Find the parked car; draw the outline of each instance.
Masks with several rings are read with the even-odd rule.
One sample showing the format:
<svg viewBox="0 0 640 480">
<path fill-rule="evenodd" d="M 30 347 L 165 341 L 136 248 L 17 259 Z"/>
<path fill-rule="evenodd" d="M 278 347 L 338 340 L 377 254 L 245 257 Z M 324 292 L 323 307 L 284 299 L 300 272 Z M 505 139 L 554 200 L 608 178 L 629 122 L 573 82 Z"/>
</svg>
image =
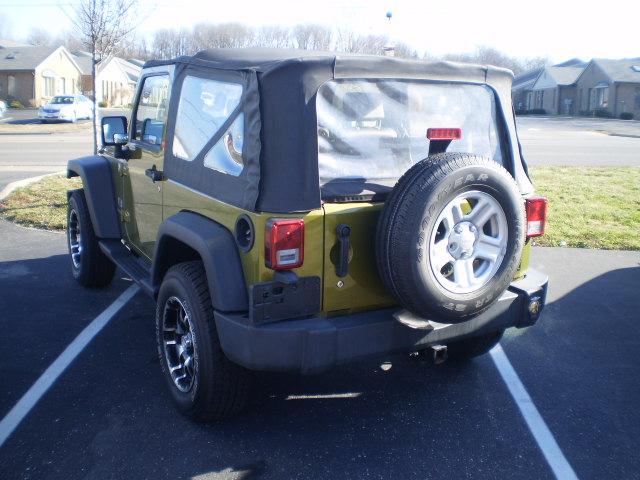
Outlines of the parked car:
<svg viewBox="0 0 640 480">
<path fill-rule="evenodd" d="M 54 120 L 63 121 L 75 122 L 79 119 L 89 119 L 93 118 L 92 101 L 83 95 L 61 95 L 54 97 L 46 104 L 39 109 L 38 116 L 42 123 Z"/>
<path fill-rule="evenodd" d="M 1 100 L 0 101 L 0 117 L 2 117 L 6 111 L 7 109 L 7 105 L 5 101 Z"/>
<path fill-rule="evenodd" d="M 459 359 L 481 355 L 497 344 L 506 328 L 534 325 L 546 301 L 547 277 L 529 266 L 530 239 L 543 234 L 547 200 L 535 195 L 519 145 L 510 94 L 512 72 L 496 67 L 285 50 L 217 49 L 171 60 L 145 63 L 131 117 L 106 117 L 101 120 L 102 153 L 69 161 L 68 177 L 81 176 L 83 188 L 69 192 L 67 233 L 71 272 L 84 287 L 108 286 L 118 265 L 157 303 L 155 315 L 158 355 L 167 386 L 180 412 L 200 421 L 223 418 L 241 410 L 247 403 L 251 370 L 320 371 L 362 357 L 417 351 L 441 361 L 448 355 Z"/>
</svg>

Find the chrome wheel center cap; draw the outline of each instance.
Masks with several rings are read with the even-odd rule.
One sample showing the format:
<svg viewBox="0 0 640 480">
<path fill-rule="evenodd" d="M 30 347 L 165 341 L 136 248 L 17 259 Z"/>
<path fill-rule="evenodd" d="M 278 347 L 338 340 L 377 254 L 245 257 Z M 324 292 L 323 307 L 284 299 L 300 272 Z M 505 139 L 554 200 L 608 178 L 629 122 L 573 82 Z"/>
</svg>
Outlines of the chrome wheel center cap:
<svg viewBox="0 0 640 480">
<path fill-rule="evenodd" d="M 469 258 L 473 255 L 476 242 L 478 238 L 478 230 L 471 222 L 463 221 L 455 225 L 448 239 L 448 249 L 452 257 L 459 259 Z"/>
</svg>

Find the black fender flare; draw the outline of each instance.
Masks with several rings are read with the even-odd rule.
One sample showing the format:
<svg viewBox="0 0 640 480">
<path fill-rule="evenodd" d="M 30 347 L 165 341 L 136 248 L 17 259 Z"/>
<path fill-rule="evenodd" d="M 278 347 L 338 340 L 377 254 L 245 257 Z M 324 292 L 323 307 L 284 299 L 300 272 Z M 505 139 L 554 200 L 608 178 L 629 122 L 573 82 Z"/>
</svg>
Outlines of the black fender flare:
<svg viewBox="0 0 640 480">
<path fill-rule="evenodd" d="M 92 155 L 70 160 L 67 165 L 67 178 L 81 176 L 85 195 L 90 216 L 95 233 L 98 238 L 109 239 L 121 239 L 121 230 L 118 216 L 116 198 L 111 167 L 107 159 L 98 155 Z"/>
<path fill-rule="evenodd" d="M 151 279 L 154 292 L 158 291 L 164 275 L 170 266 L 178 262 L 191 258 L 176 250 L 176 242 L 184 244 L 197 253 L 203 261 L 213 306 L 215 310 L 226 312 L 240 312 L 248 310 L 248 296 L 242 266 L 235 239 L 228 229 L 215 221 L 193 212 L 183 211 L 169 217 L 163 221 L 159 228 L 151 271 Z"/>
</svg>

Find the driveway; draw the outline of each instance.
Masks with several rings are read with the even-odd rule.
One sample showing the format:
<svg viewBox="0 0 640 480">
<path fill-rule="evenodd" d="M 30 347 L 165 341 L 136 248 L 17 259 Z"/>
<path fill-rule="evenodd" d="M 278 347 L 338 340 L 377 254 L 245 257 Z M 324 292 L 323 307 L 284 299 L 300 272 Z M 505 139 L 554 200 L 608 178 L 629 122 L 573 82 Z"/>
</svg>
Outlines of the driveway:
<svg viewBox="0 0 640 480">
<path fill-rule="evenodd" d="M 390 357 L 391 369 L 382 370 L 378 360 L 361 361 L 320 375 L 258 374 L 250 409 L 240 417 L 220 424 L 196 425 L 175 414 L 159 370 L 154 339 L 153 303 L 139 293 L 116 315 L 48 390 L 0 449 L 2 479 L 81 478 L 316 479 L 351 478 L 448 478 L 535 479 L 554 478 L 551 470 L 489 354 L 467 364 L 446 363 L 438 367 L 402 355 Z M 640 253 L 537 248 L 533 253 L 533 264 L 550 275 L 549 302 L 540 322 L 530 329 L 508 331 L 501 345 L 578 478 L 638 478 L 640 437 L 640 389 L 636 373 L 640 367 L 638 308 L 640 280 Z M 73 283 L 68 270 L 64 235 L 29 230 L 0 221 L 0 237 L 6 239 L 0 252 L 0 330 L 0 376 L 2 380 L 1 419 L 79 332 L 131 284 L 121 274 L 106 290 L 86 290 Z"/>
</svg>

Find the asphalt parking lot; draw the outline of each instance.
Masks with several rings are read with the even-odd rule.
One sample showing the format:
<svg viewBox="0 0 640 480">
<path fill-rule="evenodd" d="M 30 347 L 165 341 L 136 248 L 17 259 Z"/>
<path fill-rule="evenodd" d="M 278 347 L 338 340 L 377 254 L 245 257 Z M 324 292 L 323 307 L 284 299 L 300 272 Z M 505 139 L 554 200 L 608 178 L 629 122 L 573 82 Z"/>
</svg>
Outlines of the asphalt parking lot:
<svg viewBox="0 0 640 480">
<path fill-rule="evenodd" d="M 0 448 L 0 479 L 150 478 L 241 479 L 427 478 L 540 479 L 555 478 L 542 446 L 519 410 L 523 398 L 515 398 L 501 376 L 490 354 L 466 364 L 447 363 L 437 366 L 404 355 L 361 362 L 318 375 L 257 374 L 250 409 L 238 418 L 220 424 L 196 425 L 175 414 L 160 373 L 154 341 L 153 303 L 140 292 L 117 313 L 44 394 Z M 509 330 L 500 344 L 560 451 L 579 479 L 613 478 L 640 479 L 640 384 L 637 373 L 640 368 L 640 253 L 573 249 L 535 248 L 531 263 L 551 277 L 547 308 L 536 327 Z M 121 273 L 107 290 L 85 290 L 74 282 L 69 271 L 64 235 L 27 229 L 0 220 L 0 392 L 0 421 L 79 334 L 132 284 Z M 8 143 L 0 135 L 0 180 L 5 180 L 7 166 L 28 167 L 28 159 L 42 158 L 40 140 L 26 143 L 7 158 Z M 53 149 L 62 163 L 48 166 L 59 168 L 72 153 L 67 143 Z M 383 359 L 392 363 L 389 370 L 379 368 Z"/>
<path fill-rule="evenodd" d="M 259 373 L 251 407 L 244 415 L 222 424 L 196 425 L 175 414 L 159 371 L 154 341 L 153 304 L 139 293 L 123 308 L 52 386 L 0 449 L 1 478 L 485 478 L 554 478 L 551 470 L 489 355 L 466 364 L 446 363 L 438 367 L 402 355 L 388 358 L 393 368 L 384 372 L 377 361 L 365 361 L 316 376 Z M 638 316 L 640 276 L 640 253 L 565 249 L 535 249 L 533 263 L 550 275 L 551 288 L 546 311 L 538 325 L 528 329 L 508 331 L 501 345 L 578 478 L 639 478 L 640 416 L 640 388 L 636 373 L 640 365 Z M 29 230 L 0 221 L 0 236 L 4 239 L 0 257 L 1 319 L 0 416 L 4 416 L 80 331 L 131 284 L 120 275 L 107 290 L 85 290 L 74 283 L 68 271 L 64 235 Z"/>
</svg>

